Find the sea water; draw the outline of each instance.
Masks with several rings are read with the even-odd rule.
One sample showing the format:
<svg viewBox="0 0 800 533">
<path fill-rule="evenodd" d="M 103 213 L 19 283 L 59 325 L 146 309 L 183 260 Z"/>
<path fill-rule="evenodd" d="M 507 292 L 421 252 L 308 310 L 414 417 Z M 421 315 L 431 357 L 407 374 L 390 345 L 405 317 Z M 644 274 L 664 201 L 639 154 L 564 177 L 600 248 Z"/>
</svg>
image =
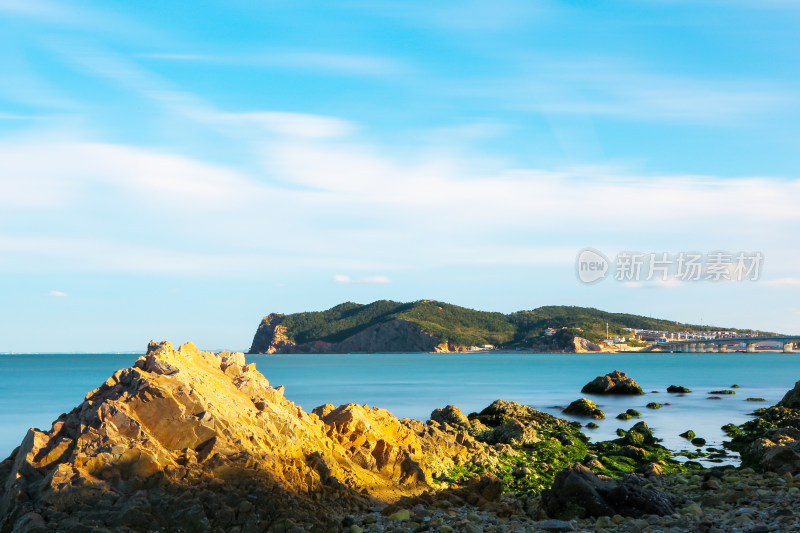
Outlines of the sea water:
<svg viewBox="0 0 800 533">
<path fill-rule="evenodd" d="M 285 385 L 285 396 L 308 411 L 326 402 L 336 405 L 350 402 L 385 408 L 398 416 L 426 420 L 433 409 L 453 403 L 465 413 L 479 411 L 498 398 L 512 400 L 561 417 L 561 409 L 579 397 L 591 397 L 606 414 L 606 419 L 597 421 L 601 428 L 584 432 L 594 440 L 615 438 L 616 428 L 628 428 L 639 420 L 619 421 L 615 416 L 628 409 L 637 409 L 665 446 L 676 451 L 696 449 L 678 434 L 691 429 L 711 446 L 719 446 L 725 437 L 720 428 L 726 423 L 742 424 L 753 410 L 778 402 L 800 377 L 800 354 L 765 353 L 687 354 L 564 354 L 490 353 L 470 354 L 416 354 L 258 355 L 247 356 L 274 386 Z M 137 355 L 91 355 L 73 354 L 69 355 L 0 355 L 0 457 L 6 457 L 21 441 L 30 426 L 48 430 L 55 417 L 81 403 L 86 393 L 100 385 L 117 369 L 131 366 Z M 579 392 L 584 384 L 615 369 L 626 372 L 648 392 L 642 396 L 589 396 Z M 735 395 L 723 395 L 721 400 L 707 399 L 711 390 L 728 389 L 738 383 Z M 668 394 L 665 389 L 672 384 L 691 388 L 692 394 Z M 651 401 L 666 405 L 654 411 L 644 406 Z M 749 397 L 764 397 L 765 403 L 745 401 Z M 587 423 L 588 419 L 565 417 Z"/>
</svg>

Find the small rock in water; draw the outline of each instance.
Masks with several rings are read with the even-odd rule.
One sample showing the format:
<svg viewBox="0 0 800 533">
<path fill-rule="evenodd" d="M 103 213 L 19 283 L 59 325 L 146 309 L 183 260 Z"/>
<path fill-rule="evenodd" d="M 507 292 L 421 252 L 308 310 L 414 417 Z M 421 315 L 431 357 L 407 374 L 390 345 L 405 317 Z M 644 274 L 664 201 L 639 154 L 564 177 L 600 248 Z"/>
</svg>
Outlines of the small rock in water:
<svg viewBox="0 0 800 533">
<path fill-rule="evenodd" d="M 691 440 L 695 438 L 696 436 L 695 432 L 692 430 L 687 430 L 687 431 L 679 435 L 679 436 L 691 441 Z"/>
<path fill-rule="evenodd" d="M 660 409 L 662 406 L 663 405 L 655 402 L 651 402 L 647 404 L 646 407 L 650 409 Z"/>
<path fill-rule="evenodd" d="M 581 398 L 571 403 L 563 412 L 566 414 L 571 414 L 581 416 L 589 416 L 596 419 L 601 419 L 605 418 L 605 414 L 597 406 L 594 402 L 585 398 Z"/>
<path fill-rule="evenodd" d="M 691 393 L 692 391 L 686 387 L 682 386 L 671 385 L 667 388 L 667 392 L 672 393 Z"/>
</svg>

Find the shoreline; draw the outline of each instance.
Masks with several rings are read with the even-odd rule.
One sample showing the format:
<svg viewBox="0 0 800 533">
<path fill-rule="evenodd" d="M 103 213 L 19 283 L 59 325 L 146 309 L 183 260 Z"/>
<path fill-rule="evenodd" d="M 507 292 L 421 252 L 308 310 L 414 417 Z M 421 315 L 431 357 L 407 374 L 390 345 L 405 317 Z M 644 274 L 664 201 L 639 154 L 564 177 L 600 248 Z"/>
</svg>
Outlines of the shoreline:
<svg viewBox="0 0 800 533">
<path fill-rule="evenodd" d="M 205 353 L 188 344 L 176 349 L 167 343 L 153 343 L 133 367 L 117 371 L 77 407 L 54 422 L 50 430 L 32 430 L 12 456 L 0 464 L 0 477 L 7 489 L 0 499 L 0 530 L 33 521 L 45 528 L 69 531 L 95 520 L 117 531 L 152 531 L 189 527 L 199 531 L 229 531 L 232 524 L 255 531 L 335 530 L 352 533 L 417 530 L 427 524 L 441 531 L 569 530 L 624 530 L 658 527 L 688 530 L 707 521 L 736 524 L 739 517 L 777 523 L 785 516 L 776 513 L 792 494 L 776 490 L 800 486 L 800 477 L 761 474 L 736 466 L 703 467 L 695 454 L 678 460 L 676 451 L 663 447 L 641 413 L 633 412 L 633 425 L 618 430 L 616 439 L 593 441 L 586 433 L 590 417 L 579 424 L 515 402 L 499 400 L 468 416 L 452 405 L 436 408 L 427 420 L 400 419 L 386 409 L 353 404 L 321 405 L 307 412 L 284 397 L 284 386 L 273 386 L 241 353 Z M 576 475 L 599 492 L 603 511 L 575 508 L 582 500 L 561 492 L 559 482 Z M 641 496 L 641 501 L 663 501 L 663 507 L 620 507 L 612 495 L 621 489 Z M 614 373 L 594 379 L 607 392 L 620 384 L 644 393 L 626 374 Z M 20 506 L 9 494 L 24 493 L 32 506 Z M 616 410 L 621 404 L 611 396 L 601 402 Z M 629 405 L 646 397 L 639 393 L 624 401 Z M 757 506 L 747 514 L 738 511 L 744 504 Z M 720 461 L 727 455 L 705 448 Z M 735 442 L 738 428 L 727 429 Z M 742 458 L 752 464 L 751 452 Z"/>
</svg>

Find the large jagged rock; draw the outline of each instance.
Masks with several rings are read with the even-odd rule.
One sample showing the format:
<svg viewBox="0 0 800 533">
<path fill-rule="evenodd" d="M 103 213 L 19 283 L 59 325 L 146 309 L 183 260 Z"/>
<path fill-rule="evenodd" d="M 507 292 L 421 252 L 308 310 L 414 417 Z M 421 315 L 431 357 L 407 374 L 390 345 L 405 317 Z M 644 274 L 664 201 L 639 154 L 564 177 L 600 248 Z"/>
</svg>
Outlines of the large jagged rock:
<svg viewBox="0 0 800 533">
<path fill-rule="evenodd" d="M 11 531 L 15 524 L 41 524 L 52 530 L 83 531 L 96 526 L 117 531 L 159 530 L 211 531 L 237 527 L 251 532 L 270 529 L 285 531 L 327 527 L 345 513 L 427 490 L 430 473 L 421 460 L 422 443 L 419 436 L 385 410 L 348 405 L 318 415 L 308 414 L 283 396 L 283 387 L 274 387 L 239 353 L 207 353 L 187 343 L 176 350 L 167 342 L 153 343 L 133 367 L 117 371 L 70 413 L 61 415 L 47 432 L 32 428 L 12 455 L 0 464 L 0 531 Z"/>
<path fill-rule="evenodd" d="M 422 446 L 421 450 L 425 468 L 435 476 L 440 476 L 445 474 L 454 467 L 472 463 L 477 464 L 484 464 L 488 462 L 487 446 L 470 435 L 466 428 L 455 428 L 449 425 L 432 419 L 426 422 L 402 418 L 401 422 L 414 432 L 419 437 Z"/>
<path fill-rule="evenodd" d="M 787 473 L 795 474 L 800 473 L 800 429 L 793 427 L 782 427 L 767 431 L 764 436 L 757 439 L 743 452 L 743 456 L 749 463 L 758 463 L 765 471 L 771 471 L 781 474 Z"/>
<path fill-rule="evenodd" d="M 604 376 L 599 376 L 589 383 L 584 386 L 581 390 L 582 393 L 606 395 L 643 395 L 644 393 L 640 385 L 631 378 L 627 377 L 626 373 L 616 370 Z"/>
<path fill-rule="evenodd" d="M 782 400 L 775 405 L 755 412 L 758 417 L 737 427 L 732 425 L 723 427 L 733 439 L 730 444 L 732 448 L 740 452 L 743 464 L 757 468 L 782 474 L 800 474 L 800 380 L 786 393 Z"/>
<path fill-rule="evenodd" d="M 552 488 L 543 492 L 542 500 L 547 513 L 552 517 L 564 520 L 578 518 L 620 515 L 638 517 L 648 514 L 665 516 L 675 512 L 672 502 L 666 494 L 652 486 L 646 478 L 636 475 L 626 475 L 621 483 L 608 478 L 602 479 L 583 465 L 577 464 L 561 471 L 556 476 Z"/>
</svg>

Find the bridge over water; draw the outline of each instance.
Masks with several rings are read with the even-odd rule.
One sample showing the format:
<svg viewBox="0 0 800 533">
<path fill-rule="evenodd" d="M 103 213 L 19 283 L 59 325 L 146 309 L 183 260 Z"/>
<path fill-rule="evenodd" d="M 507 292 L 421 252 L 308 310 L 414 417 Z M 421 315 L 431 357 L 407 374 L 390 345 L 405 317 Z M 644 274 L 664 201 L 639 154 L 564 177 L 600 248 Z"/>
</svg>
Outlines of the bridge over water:
<svg viewBox="0 0 800 533">
<path fill-rule="evenodd" d="M 761 336 L 759 337 L 737 337 L 713 339 L 690 339 L 666 342 L 655 344 L 641 350 L 642 352 L 659 351 L 702 353 L 708 352 L 721 353 L 732 351 L 730 345 L 735 344 L 745 347 L 746 351 L 751 353 L 756 352 L 756 345 L 760 343 L 769 342 L 783 346 L 783 353 L 793 353 L 796 348 L 796 344 L 800 343 L 800 336 Z"/>
</svg>

